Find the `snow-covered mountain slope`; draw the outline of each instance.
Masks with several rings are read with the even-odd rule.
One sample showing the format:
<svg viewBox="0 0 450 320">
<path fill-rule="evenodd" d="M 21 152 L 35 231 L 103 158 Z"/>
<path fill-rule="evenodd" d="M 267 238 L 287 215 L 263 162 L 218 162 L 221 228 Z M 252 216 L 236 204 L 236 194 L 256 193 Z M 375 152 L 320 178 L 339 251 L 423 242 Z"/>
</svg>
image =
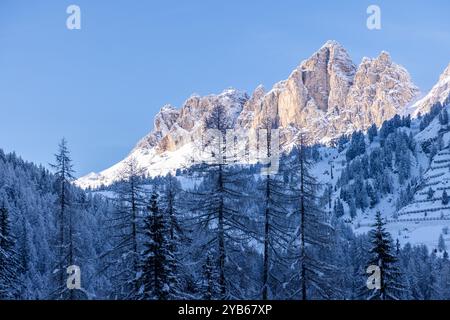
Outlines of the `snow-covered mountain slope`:
<svg viewBox="0 0 450 320">
<path fill-rule="evenodd" d="M 405 109 L 418 95 L 418 90 L 405 69 L 392 61 L 388 53 L 383 52 L 375 59 L 364 58 L 360 65 L 356 66 L 345 49 L 335 41 L 328 41 L 324 46 L 297 67 L 286 80 L 279 82 L 268 93 L 260 85 L 251 96 L 237 90 L 229 89 L 218 95 L 210 95 L 205 97 L 195 96 L 190 97 L 179 110 L 171 106 L 164 106 L 156 116 L 153 131 L 143 138 L 123 161 L 100 173 L 92 173 L 77 180 L 77 184 L 84 188 L 110 184 L 119 179 L 119 173 L 125 161 L 132 157 L 137 159 L 140 166 L 146 169 L 150 176 L 161 175 L 189 165 L 193 150 L 204 127 L 204 123 L 214 106 L 221 105 L 226 107 L 229 126 L 241 132 L 261 128 L 268 117 L 280 127 L 282 144 L 290 140 L 301 130 L 307 132 L 311 143 L 322 143 L 329 144 L 342 134 L 349 134 L 356 130 L 366 130 L 373 122 L 377 125 L 399 113 L 404 113 Z"/>
<path fill-rule="evenodd" d="M 233 128 L 248 96 L 243 92 L 232 89 L 228 89 L 218 95 L 210 95 L 205 97 L 193 96 L 188 99 L 181 110 L 177 110 L 170 106 L 164 106 L 155 118 L 154 130 L 138 142 L 136 146 L 126 158 L 113 166 L 99 173 L 91 173 L 77 180 L 76 184 L 82 188 L 96 188 L 103 185 L 107 186 L 120 179 L 120 175 L 125 163 L 131 158 L 135 159 L 140 167 L 144 168 L 148 176 L 154 176 L 163 175 L 187 167 L 192 163 L 193 153 L 198 152 L 198 137 L 202 132 L 203 124 L 215 105 L 222 105 L 227 109 L 226 120 Z"/>
<path fill-rule="evenodd" d="M 444 105 L 450 96 L 450 63 L 445 71 L 441 75 L 438 82 L 432 89 L 425 97 L 418 101 L 411 107 L 412 114 L 415 118 L 420 114 L 424 114 L 430 111 L 431 107 L 438 102 Z"/>
<path fill-rule="evenodd" d="M 387 221 L 387 229 L 400 244 L 410 243 L 414 245 L 424 244 L 433 250 L 437 248 L 440 234 L 449 246 L 450 244 L 450 202 L 447 196 L 450 195 L 450 125 L 440 116 L 445 112 L 450 115 L 450 103 L 425 127 L 420 125 L 424 118 L 413 119 L 409 127 L 402 127 L 398 129 L 411 137 L 414 147 L 410 154 L 407 167 L 409 172 L 408 178 L 402 184 L 399 179 L 399 173 L 402 169 L 397 163 L 397 159 L 399 153 L 397 141 L 391 142 L 391 151 L 393 155 L 392 168 L 387 169 L 385 179 L 378 180 L 372 178 L 373 174 L 361 178 L 365 185 L 371 184 L 377 194 L 381 184 L 388 180 L 391 185 L 390 193 L 378 194 L 376 204 L 370 204 L 362 209 L 355 209 L 355 215 L 351 216 L 350 204 L 342 199 L 342 189 L 356 183 L 354 175 L 343 187 L 338 181 L 343 178 L 342 174 L 349 166 L 352 171 L 356 166 L 352 167 L 346 156 L 349 146 L 347 146 L 340 152 L 335 148 L 324 147 L 320 149 L 321 159 L 313 166 L 313 173 L 323 185 L 330 185 L 334 191 L 332 195 L 332 202 L 343 201 L 345 213 L 343 218 L 351 224 L 356 233 L 366 233 L 371 229 L 376 212 L 380 211 Z M 372 159 L 380 159 L 371 155 L 375 150 L 380 148 L 381 143 L 379 135 L 371 144 L 366 137 L 366 151 L 361 157 L 357 157 L 355 161 L 361 161 L 363 156 L 369 159 L 368 166 L 373 168 Z M 356 199 L 359 195 L 352 193 L 349 200 Z M 367 192 L 365 187 L 359 192 Z"/>
</svg>

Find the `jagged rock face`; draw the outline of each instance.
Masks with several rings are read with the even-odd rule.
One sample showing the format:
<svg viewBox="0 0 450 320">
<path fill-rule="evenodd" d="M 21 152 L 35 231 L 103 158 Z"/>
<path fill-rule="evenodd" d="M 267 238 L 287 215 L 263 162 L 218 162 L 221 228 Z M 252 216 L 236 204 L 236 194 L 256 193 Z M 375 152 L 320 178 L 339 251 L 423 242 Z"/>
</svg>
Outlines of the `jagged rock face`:
<svg viewBox="0 0 450 320">
<path fill-rule="evenodd" d="M 140 143 L 138 147 L 157 147 L 158 152 L 173 151 L 186 143 L 201 130 L 201 125 L 209 114 L 214 105 L 221 104 L 227 107 L 230 126 L 239 129 L 257 129 L 263 127 L 268 117 L 281 128 L 292 133 L 301 128 L 309 132 L 311 142 L 327 142 L 342 134 L 368 128 L 373 122 L 378 125 L 400 112 L 416 95 L 418 90 L 412 83 L 409 75 L 405 69 L 392 62 L 388 54 L 384 52 L 376 59 L 365 58 L 358 68 L 354 65 L 345 49 L 336 41 L 329 41 L 319 51 L 303 62 L 292 73 L 287 80 L 279 82 L 267 93 L 261 85 L 256 89 L 251 98 L 244 93 L 234 90 L 226 90 L 222 94 L 203 97 L 195 96 L 188 99 L 179 112 L 172 107 L 164 107 L 156 118 L 154 131 Z"/>
<path fill-rule="evenodd" d="M 303 61 L 299 67 L 295 69 L 288 79 L 275 85 L 271 91 L 264 95 L 261 89 L 255 91 L 252 97 L 245 106 L 238 122 L 243 128 L 258 128 L 262 126 L 266 118 L 270 118 L 283 128 L 308 128 L 311 133 L 320 140 L 326 132 L 321 133 L 316 130 L 318 125 L 323 128 L 326 124 L 325 117 L 329 111 L 344 105 L 347 94 L 351 86 L 356 69 L 347 52 L 336 42 L 329 41 L 319 51 L 307 60 Z"/>
<path fill-rule="evenodd" d="M 241 112 L 244 105 L 249 97 L 244 93 L 230 88 L 219 95 L 213 95 L 202 97 L 196 95 L 189 98 L 179 111 L 170 105 L 164 106 L 156 116 L 154 123 L 154 130 L 140 141 L 134 149 L 146 149 L 155 148 L 160 153 L 167 151 L 173 151 L 190 141 L 192 137 L 199 133 L 203 129 L 202 125 L 206 117 L 208 117 L 213 107 L 220 104 L 225 106 L 227 110 L 227 120 L 231 128 L 234 128 L 238 116 Z"/>
<path fill-rule="evenodd" d="M 173 126 L 179 117 L 180 112 L 177 109 L 170 105 L 165 105 L 155 117 L 154 124 L 154 130 L 150 134 L 145 137 L 137 144 L 136 149 L 148 149 L 157 146 L 160 141 L 164 138 Z"/>
<path fill-rule="evenodd" d="M 392 118 L 394 115 L 403 113 L 404 108 L 417 96 L 419 92 L 416 86 L 412 83 L 408 72 L 402 67 L 392 62 L 388 53 L 382 52 L 378 58 L 372 60 L 365 58 L 359 67 L 355 77 L 354 84 L 351 88 L 345 104 L 354 112 L 348 113 L 351 119 L 360 129 L 367 129 L 373 122 L 379 126 L 386 120 Z"/>
<path fill-rule="evenodd" d="M 384 52 L 376 59 L 365 58 L 358 68 L 354 65 L 345 49 L 336 42 L 330 40 L 315 54 L 299 66 L 290 76 L 287 80 L 279 83 L 264 96 L 259 88 L 245 106 L 238 123 L 244 127 L 257 128 L 261 127 L 267 117 L 277 122 L 280 127 L 288 129 L 301 128 L 309 132 L 310 142 L 328 142 L 337 136 L 357 130 L 365 130 L 373 123 L 380 125 L 386 120 L 401 112 L 406 105 L 411 102 L 418 93 L 417 87 L 412 83 L 409 75 L 405 69 L 392 62 L 388 54 Z"/>
<path fill-rule="evenodd" d="M 205 119 L 210 115 L 214 107 L 218 105 L 223 105 L 227 110 L 226 119 L 229 128 L 234 128 L 238 117 L 242 110 L 244 105 L 249 98 L 246 93 L 232 89 L 228 89 L 219 95 L 212 95 L 204 97 L 194 96 L 187 100 L 179 113 L 180 114 L 167 133 L 161 140 L 158 146 L 158 152 L 173 151 L 185 144 L 190 142 L 198 136 L 204 128 Z"/>
<path fill-rule="evenodd" d="M 440 77 L 438 82 L 426 96 L 415 104 L 411 109 L 413 116 L 417 116 L 420 114 L 424 114 L 428 113 L 433 105 L 439 102 L 443 104 L 450 99 L 450 65 L 445 69 L 445 70 Z"/>
<path fill-rule="evenodd" d="M 375 59 L 365 58 L 358 67 L 354 65 L 345 49 L 336 41 L 329 41 L 316 53 L 299 65 L 286 80 L 278 83 L 267 93 L 261 85 L 256 89 L 251 97 L 240 91 L 229 89 L 218 95 L 210 95 L 205 97 L 193 96 L 186 101 L 180 110 L 167 106 L 161 109 L 155 119 L 154 131 L 140 141 L 130 155 L 145 160 L 141 165 L 148 168 L 151 175 L 168 173 L 161 168 L 172 159 L 180 167 L 187 164 L 179 163 L 177 153 L 192 153 L 192 145 L 204 128 L 205 118 L 209 116 L 214 106 L 220 104 L 226 107 L 228 126 L 237 130 L 256 129 L 265 127 L 268 118 L 281 129 L 281 144 L 288 143 L 299 130 L 307 131 L 310 143 L 328 143 L 342 134 L 348 134 L 356 130 L 365 130 L 373 123 L 379 124 L 399 113 L 403 113 L 407 105 L 414 99 L 418 92 L 405 69 L 392 62 L 388 54 L 384 52 Z M 114 176 L 121 165 L 120 163 L 98 175 L 94 174 L 78 181 L 80 186 L 95 185 L 95 181 L 110 183 L 114 181 Z"/>
<path fill-rule="evenodd" d="M 326 112 L 331 108 L 342 106 L 345 102 L 345 98 L 352 83 L 352 79 L 356 71 L 356 68 L 345 49 L 336 42 L 330 41 L 309 59 L 303 62 L 300 67 L 301 74 L 303 83 L 319 109 Z"/>
</svg>

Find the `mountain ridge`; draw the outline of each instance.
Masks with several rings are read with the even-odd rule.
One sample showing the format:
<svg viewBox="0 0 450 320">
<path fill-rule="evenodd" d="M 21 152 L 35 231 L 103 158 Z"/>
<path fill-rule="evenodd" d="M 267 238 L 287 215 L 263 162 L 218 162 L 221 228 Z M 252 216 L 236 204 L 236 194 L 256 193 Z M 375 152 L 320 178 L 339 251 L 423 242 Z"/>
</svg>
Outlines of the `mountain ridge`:
<svg viewBox="0 0 450 320">
<path fill-rule="evenodd" d="M 441 75 L 437 83 L 433 87 L 428 94 L 414 104 L 411 108 L 411 112 L 414 117 L 420 116 L 418 114 L 424 114 L 430 111 L 432 106 L 437 103 L 445 104 L 447 99 L 450 95 L 450 63 Z"/>
<path fill-rule="evenodd" d="M 227 117 L 231 127 L 238 130 L 260 129 L 267 117 L 279 125 L 281 132 L 281 139 L 287 141 L 300 130 L 306 131 L 314 143 L 332 144 L 339 136 L 359 130 L 365 131 L 374 123 L 378 126 L 396 114 L 405 113 L 407 108 L 417 97 L 419 92 L 405 68 L 393 62 L 389 54 L 383 50 L 377 58 L 363 58 L 359 65 L 354 64 L 345 48 L 336 41 L 329 40 L 321 48 L 307 59 L 303 60 L 287 79 L 277 83 L 267 92 L 260 84 L 250 96 L 245 92 L 234 89 L 228 89 L 217 95 L 212 94 L 205 96 L 193 95 L 178 109 L 170 105 L 163 106 L 155 117 L 153 130 L 139 141 L 125 160 L 102 172 L 90 174 L 77 180 L 77 184 L 84 188 L 110 184 L 117 180 L 120 169 L 126 159 L 131 157 L 137 158 L 140 165 L 146 168 L 149 175 L 153 176 L 173 172 L 187 163 L 194 138 L 203 128 L 204 119 L 208 116 L 214 106 L 220 104 L 225 106 L 228 112 Z M 170 162 L 172 167 L 167 167 Z"/>
</svg>

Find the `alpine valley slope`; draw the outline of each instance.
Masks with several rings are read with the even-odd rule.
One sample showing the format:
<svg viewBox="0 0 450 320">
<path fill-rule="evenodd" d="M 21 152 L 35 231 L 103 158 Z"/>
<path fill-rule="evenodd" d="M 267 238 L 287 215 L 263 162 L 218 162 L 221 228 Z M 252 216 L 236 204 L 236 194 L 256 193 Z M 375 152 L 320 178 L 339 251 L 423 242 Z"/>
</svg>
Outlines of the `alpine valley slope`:
<svg viewBox="0 0 450 320">
<path fill-rule="evenodd" d="M 448 194 L 450 193 L 450 127 L 448 119 L 450 112 L 450 64 L 441 75 L 438 82 L 426 96 L 410 107 L 413 117 L 409 126 L 401 126 L 396 130 L 403 133 L 411 139 L 411 152 L 401 147 L 401 139 L 394 142 L 393 151 L 398 162 L 399 150 L 405 150 L 404 155 L 408 164 L 405 168 L 399 165 L 394 165 L 385 176 L 391 185 L 391 191 L 380 197 L 372 204 L 361 210 L 357 208 L 355 217 L 351 217 L 351 209 L 347 202 L 343 201 L 345 210 L 344 219 L 351 224 L 355 232 L 359 234 L 367 233 L 372 227 L 377 210 L 381 212 L 387 223 L 386 229 L 399 244 L 425 245 L 431 250 L 437 250 L 442 254 L 442 246 L 449 246 L 450 240 L 450 207 Z M 341 183 L 347 171 L 355 172 L 355 162 L 363 163 L 365 156 L 369 161 L 369 169 L 375 161 L 376 155 L 386 138 L 374 137 L 372 143 L 367 134 L 365 139 L 366 151 L 363 155 L 350 162 L 346 155 L 349 149 L 349 144 L 339 152 L 339 148 L 321 147 L 320 153 L 321 159 L 313 165 L 313 174 L 319 179 L 322 184 L 331 186 L 334 191 L 332 195 L 332 201 L 342 201 L 343 188 L 347 189 L 351 185 L 358 186 L 358 179 Z M 402 182 L 398 177 L 406 167 L 410 177 Z M 364 178 L 365 184 L 373 186 L 378 183 L 370 178 Z M 358 191 L 351 194 L 351 198 L 356 199 Z M 438 112 L 433 106 L 443 108 Z M 330 167 L 334 173 L 330 175 Z"/>
<path fill-rule="evenodd" d="M 358 67 L 353 63 L 347 51 L 337 41 L 328 41 L 315 53 L 296 68 L 287 79 L 276 84 L 269 92 L 261 86 L 257 87 L 252 95 L 233 89 L 226 90 L 220 94 L 201 97 L 196 95 L 189 98 L 180 109 L 166 104 L 155 117 L 153 130 L 141 140 L 126 158 L 115 165 L 99 173 L 92 173 L 77 180 L 77 185 L 83 188 L 94 188 L 104 185 L 109 185 L 118 180 L 125 161 L 132 157 L 136 159 L 141 167 L 145 168 L 149 176 L 163 175 L 189 165 L 195 142 L 195 138 L 204 128 L 204 120 L 211 112 L 214 106 L 221 104 L 226 108 L 228 124 L 237 131 L 262 128 L 264 119 L 268 118 L 277 123 L 280 130 L 282 143 L 287 141 L 300 130 L 307 132 L 312 143 L 332 144 L 339 136 L 359 130 L 366 131 L 374 122 L 378 126 L 395 115 L 410 113 L 415 110 L 410 107 L 419 95 L 419 90 L 412 82 L 410 75 L 404 68 L 393 62 L 388 52 L 382 52 L 376 59 L 364 58 Z M 430 102 L 426 99 L 420 107 L 425 110 Z"/>
</svg>

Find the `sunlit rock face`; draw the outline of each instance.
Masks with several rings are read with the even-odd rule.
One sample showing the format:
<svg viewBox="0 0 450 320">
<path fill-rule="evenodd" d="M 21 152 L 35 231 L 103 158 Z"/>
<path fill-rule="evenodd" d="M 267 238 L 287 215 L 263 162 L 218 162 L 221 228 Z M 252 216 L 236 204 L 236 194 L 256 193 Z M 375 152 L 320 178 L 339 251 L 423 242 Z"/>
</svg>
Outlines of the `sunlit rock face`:
<svg viewBox="0 0 450 320">
<path fill-rule="evenodd" d="M 125 160 L 131 157 L 137 158 L 142 166 L 148 169 L 148 175 L 160 175 L 188 165 L 186 160 L 194 142 L 204 129 L 205 120 L 216 105 L 223 105 L 226 110 L 226 123 L 237 131 L 265 128 L 268 118 L 281 132 L 281 145 L 291 142 L 299 131 L 307 133 L 309 143 L 330 143 L 342 134 L 348 134 L 356 130 L 365 130 L 373 123 L 378 125 L 397 114 L 404 114 L 408 105 L 417 97 L 418 91 L 406 70 L 392 61 L 388 53 L 383 52 L 375 59 L 364 58 L 360 65 L 356 66 L 345 49 L 335 41 L 328 41 L 324 46 L 297 67 L 287 79 L 278 83 L 269 91 L 259 85 L 250 97 L 244 92 L 233 89 L 228 89 L 217 95 L 200 96 L 195 95 L 186 100 L 180 110 L 166 104 L 156 116 L 153 130 L 137 144 L 128 157 L 114 166 L 98 174 L 91 174 L 78 180 L 80 186 L 85 187 L 113 183 Z M 449 79 L 450 70 L 447 69 L 445 79 Z M 445 87 L 444 91 L 448 89 L 448 82 L 443 81 Z"/>
</svg>

